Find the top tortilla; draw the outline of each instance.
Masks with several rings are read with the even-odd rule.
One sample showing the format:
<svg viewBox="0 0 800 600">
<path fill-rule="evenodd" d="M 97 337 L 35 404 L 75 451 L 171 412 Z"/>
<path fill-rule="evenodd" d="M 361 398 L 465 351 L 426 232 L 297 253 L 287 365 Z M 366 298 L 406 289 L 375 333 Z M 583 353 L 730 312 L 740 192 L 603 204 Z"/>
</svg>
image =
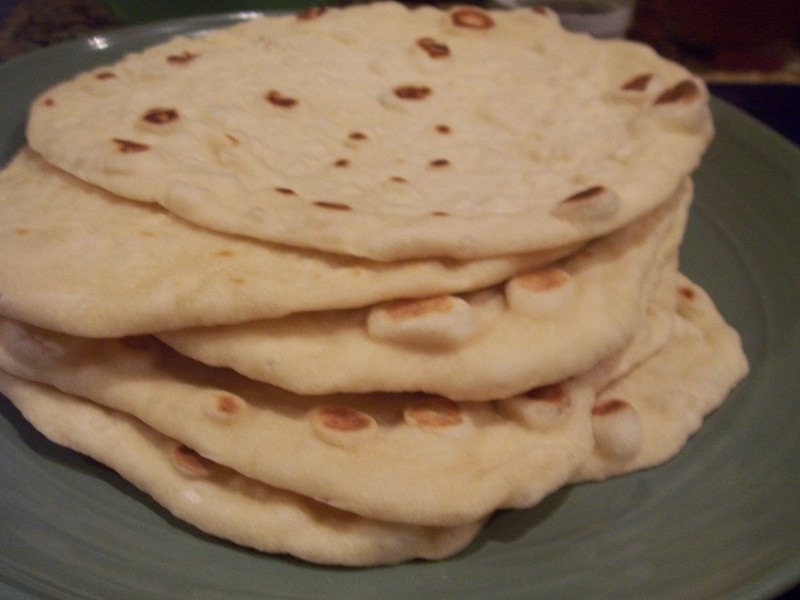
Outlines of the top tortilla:
<svg viewBox="0 0 800 600">
<path fill-rule="evenodd" d="M 185 219 L 213 229 L 291 245 L 387 261 L 415 257 L 446 256 L 467 259 L 555 247 L 603 235 L 637 218 L 666 198 L 697 165 L 713 134 L 706 87 L 685 69 L 630 41 L 601 41 L 564 31 L 551 11 L 520 10 L 488 12 L 472 7 L 409 9 L 393 2 L 259 18 L 196 38 L 178 38 L 56 86 L 34 101 L 27 128 L 29 143 L 49 161 L 75 175 L 129 199 L 158 203 Z"/>
</svg>

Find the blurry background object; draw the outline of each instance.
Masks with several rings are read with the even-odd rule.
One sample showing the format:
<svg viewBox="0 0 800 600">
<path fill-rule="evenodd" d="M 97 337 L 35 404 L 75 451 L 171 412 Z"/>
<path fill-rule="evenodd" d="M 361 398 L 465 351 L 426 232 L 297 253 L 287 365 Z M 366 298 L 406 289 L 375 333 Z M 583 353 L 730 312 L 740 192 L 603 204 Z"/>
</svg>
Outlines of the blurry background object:
<svg viewBox="0 0 800 600">
<path fill-rule="evenodd" d="M 718 69 L 773 71 L 782 68 L 792 53 L 792 45 L 800 32 L 800 0 L 791 0 L 670 0 L 663 3 L 665 32 L 667 36 L 684 50 Z"/>
<path fill-rule="evenodd" d="M 521 6 L 530 6 L 539 5 L 546 6 L 557 12 L 564 27 L 571 31 L 588 33 L 598 38 L 624 37 L 633 19 L 634 0 L 493 0 L 492 4 L 500 7 L 511 8 Z"/>
</svg>

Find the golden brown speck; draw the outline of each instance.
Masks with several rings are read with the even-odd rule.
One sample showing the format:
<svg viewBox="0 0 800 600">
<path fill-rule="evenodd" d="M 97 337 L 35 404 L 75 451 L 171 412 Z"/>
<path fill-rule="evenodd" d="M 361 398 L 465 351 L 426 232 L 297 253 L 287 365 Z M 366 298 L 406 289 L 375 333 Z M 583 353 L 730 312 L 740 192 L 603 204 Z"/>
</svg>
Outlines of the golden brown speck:
<svg viewBox="0 0 800 600">
<path fill-rule="evenodd" d="M 423 428 L 441 428 L 454 426 L 462 423 L 464 419 L 461 407 L 455 402 L 451 400 L 443 398 L 430 397 L 413 403 L 404 410 L 404 417 L 406 422 Z"/>
<path fill-rule="evenodd" d="M 434 159 L 429 162 L 429 166 L 435 168 L 441 168 L 446 167 L 450 165 L 450 161 L 446 159 Z"/>
<path fill-rule="evenodd" d="M 94 75 L 95 79 L 100 80 L 104 80 L 113 79 L 117 77 L 113 72 L 109 71 L 100 71 Z"/>
<path fill-rule="evenodd" d="M 397 183 L 405 183 L 408 181 L 404 178 L 399 176 L 392 176 L 391 178 L 390 176 L 390 181 Z"/>
<path fill-rule="evenodd" d="M 281 93 L 275 90 L 271 90 L 265 95 L 265 99 L 273 105 L 285 108 L 289 108 L 295 106 L 298 102 L 296 99 L 282 95 Z"/>
<path fill-rule="evenodd" d="M 435 131 L 438 133 L 443 134 L 447 134 L 451 133 L 451 128 L 447 125 L 441 124 L 439 124 L 435 126 Z"/>
<path fill-rule="evenodd" d="M 610 399 L 595 405 L 592 409 L 592 415 L 597 416 L 604 416 L 625 410 L 628 405 L 628 403 L 620 399 Z"/>
<path fill-rule="evenodd" d="M 631 79 L 622 85 L 621 89 L 628 91 L 642 91 L 646 89 L 648 85 L 652 78 L 652 74 L 646 73 L 637 76 Z"/>
<path fill-rule="evenodd" d="M 420 100 L 425 98 L 431 94 L 432 90 L 427 86 L 404 85 L 396 87 L 394 90 L 395 95 L 402 99 L 415 100 Z"/>
<path fill-rule="evenodd" d="M 350 407 L 344 406 L 330 406 L 318 409 L 315 413 L 315 417 L 321 425 L 329 429 L 340 431 L 349 432 L 365 430 L 372 427 L 373 420 L 367 415 Z"/>
<path fill-rule="evenodd" d="M 342 158 L 337 160 L 333 163 L 335 167 L 337 167 L 341 168 L 346 167 L 350 165 L 350 161 L 347 159 Z"/>
<path fill-rule="evenodd" d="M 173 108 L 153 108 L 145 113 L 141 120 L 153 124 L 165 124 L 179 119 L 179 114 L 177 110 Z"/>
<path fill-rule="evenodd" d="M 362 132 L 358 131 L 355 131 L 350 133 L 348 137 L 353 140 L 361 141 L 364 140 L 368 139 L 368 136 Z"/>
<path fill-rule="evenodd" d="M 322 208 L 344 211 L 352 210 L 352 207 L 347 204 L 327 201 L 315 201 L 313 204 Z"/>
<path fill-rule="evenodd" d="M 464 7 L 456 10 L 451 13 L 452 22 L 457 26 L 477 30 L 486 30 L 494 27 L 494 22 L 490 15 L 484 11 L 473 7 Z"/>
<path fill-rule="evenodd" d="M 654 104 L 658 105 L 662 104 L 680 102 L 690 102 L 695 99 L 700 95 L 700 89 L 694 81 L 686 79 L 680 82 L 672 87 L 665 90 L 655 99 Z"/>
<path fill-rule="evenodd" d="M 186 64 L 190 62 L 195 59 L 198 55 L 188 51 L 184 51 L 180 54 L 167 56 L 166 60 L 169 64 L 173 64 L 177 65 Z"/>
<path fill-rule="evenodd" d="M 424 37 L 417 40 L 417 45 L 425 51 L 430 57 L 435 59 L 447 57 L 450 55 L 450 49 L 446 44 L 439 42 L 432 38 L 428 37 Z"/>
<path fill-rule="evenodd" d="M 121 153 L 126 154 L 136 153 L 145 151 L 149 149 L 148 145 L 129 140 L 114 138 L 112 140 L 117 146 L 117 148 Z"/>
<path fill-rule="evenodd" d="M 388 316 L 394 320 L 398 321 L 416 318 L 427 314 L 438 313 L 447 313 L 451 311 L 453 307 L 453 301 L 451 297 L 446 295 L 434 296 L 436 297 L 408 300 L 399 300 L 388 302 L 385 309 Z"/>
<path fill-rule="evenodd" d="M 295 191 L 289 188 L 283 187 L 276 187 L 273 189 L 279 193 L 286 195 L 296 195 Z"/>
<path fill-rule="evenodd" d="M 563 202 L 568 203 L 585 201 L 596 197 L 604 193 L 606 188 L 598 185 L 599 186 L 593 186 L 578 192 L 566 198 Z"/>
</svg>

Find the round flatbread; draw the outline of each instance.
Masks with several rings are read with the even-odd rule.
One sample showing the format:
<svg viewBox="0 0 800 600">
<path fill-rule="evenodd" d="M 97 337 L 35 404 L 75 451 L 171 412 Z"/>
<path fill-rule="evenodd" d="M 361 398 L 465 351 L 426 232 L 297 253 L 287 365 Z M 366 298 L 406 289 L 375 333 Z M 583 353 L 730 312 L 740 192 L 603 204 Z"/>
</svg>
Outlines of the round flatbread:
<svg viewBox="0 0 800 600">
<path fill-rule="evenodd" d="M 311 499 L 255 481 L 199 455 L 190 448 L 161 434 L 127 414 L 107 409 L 83 399 L 0 372 L 0 390 L 9 397 L 30 423 L 53 442 L 84 454 L 108 466 L 151 496 L 174 515 L 206 532 L 264 552 L 287 553 L 315 563 L 355 566 L 366 566 L 395 563 L 416 558 L 441 559 L 460 551 L 479 533 L 483 522 L 447 528 L 418 526 L 377 521 L 341 511 Z"/>
<path fill-rule="evenodd" d="M 156 430 L 191 447 L 201 455 L 257 480 L 310 497 L 337 508 L 379 520 L 437 526 L 466 525 L 480 520 L 498 508 L 531 506 L 565 483 L 587 457 L 593 444 L 589 416 L 595 393 L 589 385 L 567 382 L 496 402 L 459 403 L 426 394 L 301 396 L 241 377 L 230 370 L 210 368 L 178 354 L 151 337 L 116 340 L 91 340 L 62 335 L 0 318 L 0 369 L 22 378 L 47 385 L 137 417 Z"/>
<path fill-rule="evenodd" d="M 491 400 L 520 394 L 533 387 L 558 382 L 590 368 L 600 360 L 623 349 L 644 320 L 644 312 L 664 271 L 675 271 L 674 256 L 683 237 L 692 188 L 687 181 L 680 194 L 640 220 L 586 246 L 584 250 L 556 264 L 515 276 L 503 285 L 473 293 L 412 300 L 397 300 L 358 310 L 303 313 L 283 318 L 225 326 L 165 332 L 158 337 L 180 352 L 208 364 L 232 368 L 253 379 L 265 381 L 302 394 L 387 391 L 425 391 L 459 401 Z"/>
<path fill-rule="evenodd" d="M 697 165 L 713 134 L 706 87 L 683 67 L 662 58 L 646 46 L 623 40 L 598 40 L 564 31 L 550 10 L 485 11 L 474 7 L 410 9 L 395 3 L 376 3 L 283 16 L 267 16 L 195 38 L 177 38 L 47 90 L 32 105 L 27 131 L 30 145 L 55 165 L 126 198 L 157 203 L 188 220 L 214 229 L 271 241 L 382 260 L 437 256 L 472 258 L 552 248 L 605 234 L 639 217 L 664 200 Z"/>
<path fill-rule="evenodd" d="M 46 162 L 26 148 L 0 174 L 0 314 L 51 329 L 88 337 L 114 337 L 184 327 L 240 322 L 260 318 L 273 318 L 296 312 L 362 306 L 397 297 L 415 297 L 477 288 L 499 282 L 518 272 L 548 263 L 572 251 L 573 247 L 522 255 L 511 255 L 467 262 L 444 259 L 409 260 L 390 264 L 293 248 L 216 233 L 188 223 L 155 206 L 130 203 L 68 175 Z"/>
<path fill-rule="evenodd" d="M 591 456 L 574 475 L 574 481 L 599 480 L 660 464 L 677 454 L 691 436 L 701 427 L 704 417 L 720 406 L 733 388 L 748 373 L 748 363 L 738 333 L 726 323 L 705 291 L 684 276 L 679 276 L 677 288 L 678 314 L 672 338 L 664 348 L 598 393 L 592 416 L 595 446 Z"/>
</svg>

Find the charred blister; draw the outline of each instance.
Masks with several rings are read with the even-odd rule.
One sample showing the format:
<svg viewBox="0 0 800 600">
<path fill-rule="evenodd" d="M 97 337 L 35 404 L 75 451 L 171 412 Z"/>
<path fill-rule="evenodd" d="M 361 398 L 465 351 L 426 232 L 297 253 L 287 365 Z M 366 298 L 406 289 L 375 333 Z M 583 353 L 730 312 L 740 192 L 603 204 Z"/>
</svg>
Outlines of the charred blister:
<svg viewBox="0 0 800 600">
<path fill-rule="evenodd" d="M 352 210 L 352 207 L 346 204 L 337 202 L 327 201 L 316 201 L 312 203 L 318 207 L 326 209 L 341 211 L 348 211 Z"/>
<path fill-rule="evenodd" d="M 149 150 L 150 146 L 142 143 L 120 138 L 111 138 L 120 153 L 125 154 L 131 154 L 143 152 Z"/>
<path fill-rule="evenodd" d="M 142 121 L 149 124 L 160 125 L 167 124 L 178 120 L 180 116 L 177 110 L 173 108 L 154 108 L 147 111 L 142 117 Z"/>
<path fill-rule="evenodd" d="M 319 439 L 329 444 L 342 447 L 349 447 L 368 440 L 374 436 L 378 428 L 376 420 L 371 416 L 350 406 L 338 405 L 316 407 L 310 414 L 311 425 L 314 432 Z"/>
<path fill-rule="evenodd" d="M 665 90 L 658 95 L 654 101 L 655 105 L 679 103 L 690 103 L 700 97 L 701 91 L 696 82 L 687 79 L 679 82 L 673 86 Z"/>
<path fill-rule="evenodd" d="M 430 37 L 425 37 L 417 39 L 417 45 L 425 51 L 431 58 L 436 59 L 448 57 L 450 56 L 450 50 L 447 45 Z"/>
<path fill-rule="evenodd" d="M 652 80 L 654 76 L 650 73 L 644 73 L 631 78 L 620 86 L 623 91 L 645 91 Z"/>
<path fill-rule="evenodd" d="M 423 85 L 402 85 L 394 88 L 394 94 L 399 98 L 405 100 L 421 100 L 427 98 L 432 92 L 430 87 Z"/>
<path fill-rule="evenodd" d="M 179 444 L 174 447 L 170 453 L 170 460 L 175 467 L 181 474 L 192 477 L 206 477 L 210 475 L 212 470 L 216 465 L 214 462 L 204 457 L 193 449 L 183 444 Z"/>
<path fill-rule="evenodd" d="M 198 57 L 199 55 L 186 50 L 179 54 L 172 55 L 166 56 L 166 63 L 174 65 L 184 65 L 189 63 Z"/>
<path fill-rule="evenodd" d="M 294 98 L 287 96 L 276 90 L 270 90 L 264 95 L 265 100 L 271 104 L 283 108 L 291 108 L 298 104 L 298 100 Z"/>
<path fill-rule="evenodd" d="M 455 26 L 465 28 L 477 30 L 488 30 L 494 26 L 494 21 L 488 13 L 480 9 L 473 7 L 463 7 L 455 10 L 450 14 L 452 22 Z"/>
</svg>

